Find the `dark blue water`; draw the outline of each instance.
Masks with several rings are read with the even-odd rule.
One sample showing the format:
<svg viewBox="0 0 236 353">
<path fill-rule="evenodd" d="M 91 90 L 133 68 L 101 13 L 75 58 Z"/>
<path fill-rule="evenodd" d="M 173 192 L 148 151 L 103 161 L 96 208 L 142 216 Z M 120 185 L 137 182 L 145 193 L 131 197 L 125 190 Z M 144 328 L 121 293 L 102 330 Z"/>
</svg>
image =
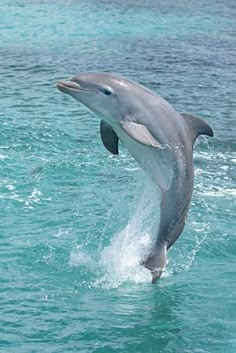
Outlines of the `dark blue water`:
<svg viewBox="0 0 236 353">
<path fill-rule="evenodd" d="M 65 1 L 18 1 L 2 0 L 0 6 L 0 121 L 0 205 L 1 209 L 0 228 L 0 352 L 48 353 L 71 352 L 113 352 L 132 353 L 155 352 L 234 353 L 236 349 L 235 298 L 235 258 L 236 208 L 235 204 L 236 126 L 235 102 L 236 92 L 236 50 L 236 1 L 176 1 L 172 0 L 124 1 Z M 156 220 L 153 216 L 155 202 L 152 187 L 139 167 L 123 146 L 118 157 L 110 156 L 100 141 L 98 118 L 55 89 L 56 81 L 90 70 L 115 72 L 145 85 L 165 98 L 179 111 L 191 112 L 204 118 L 215 130 L 214 139 L 199 138 L 194 150 L 195 188 L 188 222 L 182 235 L 170 251 L 166 273 L 155 287 L 150 284 L 150 273 L 139 265 L 140 258 L 150 244 L 150 230 Z"/>
</svg>

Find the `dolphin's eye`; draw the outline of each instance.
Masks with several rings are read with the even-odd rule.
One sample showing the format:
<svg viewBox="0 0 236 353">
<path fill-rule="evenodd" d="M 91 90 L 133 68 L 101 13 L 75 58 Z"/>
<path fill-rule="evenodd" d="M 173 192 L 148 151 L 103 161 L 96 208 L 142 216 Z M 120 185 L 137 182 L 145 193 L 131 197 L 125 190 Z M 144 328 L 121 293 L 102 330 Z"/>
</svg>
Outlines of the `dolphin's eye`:
<svg viewBox="0 0 236 353">
<path fill-rule="evenodd" d="M 103 88 L 103 93 L 108 96 L 109 95 L 113 94 L 112 93 L 109 89 L 105 88 L 104 90 Z"/>
</svg>

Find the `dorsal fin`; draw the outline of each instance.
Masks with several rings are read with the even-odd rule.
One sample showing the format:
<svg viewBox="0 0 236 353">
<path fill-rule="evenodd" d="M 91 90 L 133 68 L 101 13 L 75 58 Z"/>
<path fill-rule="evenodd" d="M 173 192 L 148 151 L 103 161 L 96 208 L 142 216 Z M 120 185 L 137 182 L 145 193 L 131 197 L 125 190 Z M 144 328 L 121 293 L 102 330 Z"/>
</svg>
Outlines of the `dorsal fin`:
<svg viewBox="0 0 236 353">
<path fill-rule="evenodd" d="M 181 115 L 184 119 L 188 126 L 192 137 L 193 143 L 199 135 L 207 135 L 213 137 L 214 135 L 214 133 L 212 129 L 206 122 L 199 118 L 190 114 L 186 113 L 181 113 Z"/>
</svg>

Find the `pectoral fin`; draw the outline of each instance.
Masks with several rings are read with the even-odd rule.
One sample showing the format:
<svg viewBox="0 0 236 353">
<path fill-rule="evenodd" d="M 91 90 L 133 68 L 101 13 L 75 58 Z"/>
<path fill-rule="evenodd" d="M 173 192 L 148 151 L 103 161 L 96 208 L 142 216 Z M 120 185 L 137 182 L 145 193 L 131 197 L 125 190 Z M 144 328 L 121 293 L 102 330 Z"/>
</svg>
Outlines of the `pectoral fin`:
<svg viewBox="0 0 236 353">
<path fill-rule="evenodd" d="M 145 125 L 140 124 L 128 121 L 121 120 L 120 123 L 122 129 L 131 137 L 135 140 L 142 144 L 153 147 L 162 147 L 160 143 L 158 142 Z"/>
<path fill-rule="evenodd" d="M 110 125 L 105 122 L 106 121 L 101 120 L 100 127 L 100 132 L 102 141 L 107 150 L 113 154 L 118 155 L 118 137 Z"/>
</svg>

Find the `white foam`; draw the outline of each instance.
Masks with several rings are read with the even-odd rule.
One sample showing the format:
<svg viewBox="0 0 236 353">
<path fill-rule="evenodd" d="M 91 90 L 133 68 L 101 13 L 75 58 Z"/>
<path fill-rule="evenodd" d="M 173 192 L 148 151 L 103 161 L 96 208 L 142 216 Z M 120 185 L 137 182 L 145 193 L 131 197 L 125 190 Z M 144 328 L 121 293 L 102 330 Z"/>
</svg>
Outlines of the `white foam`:
<svg viewBox="0 0 236 353">
<path fill-rule="evenodd" d="M 151 281 L 150 272 L 140 265 L 140 263 L 145 254 L 145 250 L 150 246 L 151 240 L 149 234 L 139 234 L 135 233 L 133 229 L 128 225 L 126 228 L 117 234 L 115 236 L 112 240 L 111 244 L 102 251 L 100 263 L 102 267 L 106 270 L 106 274 L 104 276 L 101 280 L 101 282 L 109 282 L 112 287 L 117 286 L 124 282 L 131 281 L 138 282 L 142 282 Z"/>
<path fill-rule="evenodd" d="M 68 235 L 72 229 L 71 227 L 65 228 L 60 227 L 58 233 L 57 231 L 54 235 L 54 237 L 59 238 L 59 237 Z"/>
<path fill-rule="evenodd" d="M 0 154 L 0 160 L 4 160 L 4 159 L 8 158 L 8 156 Z"/>
<path fill-rule="evenodd" d="M 93 262 L 92 258 L 81 249 L 79 248 L 81 247 L 77 247 L 75 250 L 74 248 L 70 254 L 70 258 L 69 263 L 70 266 L 75 266 L 77 267 L 85 265 L 89 265 L 93 263 Z"/>
<path fill-rule="evenodd" d="M 199 194 L 206 196 L 223 197 L 230 196 L 231 198 L 236 197 L 236 189 L 232 188 L 221 187 L 214 187 L 214 189 L 204 189 L 201 193 L 199 190 Z"/>
<path fill-rule="evenodd" d="M 40 196 L 42 195 L 41 191 L 36 188 L 34 188 L 31 194 L 27 199 L 25 202 L 25 206 L 29 206 L 34 203 L 39 203 L 40 201 Z"/>
<path fill-rule="evenodd" d="M 100 265 L 105 273 L 103 277 L 97 280 L 96 284 L 99 285 L 104 284 L 110 287 L 116 287 L 120 285 L 124 282 L 131 281 L 136 283 L 149 282 L 151 281 L 150 271 L 146 269 L 140 264 L 150 250 L 152 244 L 153 238 L 156 234 L 158 228 L 159 218 L 159 213 L 160 195 L 159 191 L 142 172 L 142 177 L 137 186 L 132 204 L 129 211 L 130 215 L 128 223 L 126 227 L 114 235 L 109 246 L 108 246 L 103 249 L 101 254 Z"/>
<path fill-rule="evenodd" d="M 16 189 L 14 185 L 8 184 L 10 185 L 6 185 L 6 188 L 10 191 L 12 191 Z"/>
</svg>

